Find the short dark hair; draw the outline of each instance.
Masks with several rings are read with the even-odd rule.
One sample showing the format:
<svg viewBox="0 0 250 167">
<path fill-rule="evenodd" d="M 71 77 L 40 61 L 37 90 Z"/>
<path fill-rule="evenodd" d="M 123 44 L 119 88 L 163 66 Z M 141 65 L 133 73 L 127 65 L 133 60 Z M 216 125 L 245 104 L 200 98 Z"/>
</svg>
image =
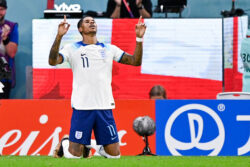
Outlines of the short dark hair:
<svg viewBox="0 0 250 167">
<path fill-rule="evenodd" d="M 153 96 L 162 96 L 165 100 L 166 98 L 166 91 L 164 87 L 160 85 L 156 85 L 152 87 L 149 93 L 150 98 Z"/>
<path fill-rule="evenodd" d="M 86 17 L 89 17 L 94 18 L 91 16 L 86 15 L 84 16 L 78 21 L 77 26 L 78 30 L 81 26 L 83 21 Z"/>
</svg>

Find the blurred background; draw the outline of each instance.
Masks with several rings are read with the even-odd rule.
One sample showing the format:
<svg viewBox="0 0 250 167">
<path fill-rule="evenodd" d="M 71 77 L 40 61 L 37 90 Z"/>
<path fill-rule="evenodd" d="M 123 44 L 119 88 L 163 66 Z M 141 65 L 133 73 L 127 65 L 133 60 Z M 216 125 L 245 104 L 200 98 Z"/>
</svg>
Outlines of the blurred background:
<svg viewBox="0 0 250 167">
<path fill-rule="evenodd" d="M 116 105 L 113 116 L 116 118 L 121 148 L 123 155 L 135 155 L 141 152 L 144 146 L 144 141 L 132 129 L 133 122 L 137 117 L 147 115 L 156 121 L 156 134 L 149 138 L 152 152 L 160 155 L 250 155 L 249 120 L 249 100 L 214 100 L 217 99 L 249 99 L 250 93 L 242 93 L 243 64 L 240 55 L 241 41 L 246 37 L 246 33 L 249 28 L 250 0 L 235 0 L 235 9 L 241 9 L 246 12 L 243 16 L 222 18 L 221 12 L 232 10 L 232 0 L 187 0 L 187 5 L 184 9 L 180 19 L 178 13 L 168 13 L 167 18 L 165 13 L 159 13 L 153 12 L 152 17 L 143 20 L 148 26 L 144 39 L 143 62 L 141 67 L 128 66 L 114 62 L 112 87 Z M 1 126 L 0 137 L 0 155 L 52 155 L 54 149 L 60 138 L 69 131 L 69 124 L 72 110 L 70 102 L 72 79 L 72 73 L 67 64 L 63 64 L 56 67 L 49 66 L 47 62 L 48 54 L 57 32 L 57 25 L 63 19 L 44 19 L 44 12 L 47 8 L 47 0 L 7 0 L 8 6 L 6 19 L 19 23 L 19 41 L 17 54 L 15 58 L 16 66 L 16 87 L 12 90 L 10 99 L 18 100 L 0 100 Z M 132 55 L 135 47 L 135 36 L 134 27 L 138 20 L 126 18 L 122 19 L 96 18 L 98 26 L 98 39 L 102 42 L 112 43 Z M 79 4 L 84 13 L 88 11 L 105 12 L 109 0 L 54 0 L 55 5 L 68 4 Z M 72 26 L 61 44 L 82 39 L 75 25 L 80 18 L 67 20 Z M 159 0 L 152 0 L 152 12 L 156 9 Z M 222 92 L 231 92 L 239 92 L 235 94 L 216 96 Z M 180 149 L 179 141 L 190 146 Z M 250 54 L 247 59 L 250 63 Z"/>
<path fill-rule="evenodd" d="M 8 7 L 6 19 L 17 22 L 19 25 L 19 41 L 18 52 L 16 56 L 17 82 L 16 86 L 11 93 L 11 98 L 23 99 L 28 98 L 26 94 L 26 69 L 28 66 L 32 66 L 32 19 L 43 19 L 43 12 L 47 7 L 47 0 L 8 0 Z M 188 0 L 187 7 L 183 10 L 182 15 L 183 18 L 221 18 L 221 11 L 226 10 L 230 10 L 232 6 L 232 1 L 228 0 L 199 0 L 201 1 L 193 0 Z M 60 4 L 64 2 L 69 5 L 72 4 L 80 4 L 84 12 L 89 10 L 102 12 L 106 10 L 107 0 L 55 0 L 55 4 Z M 236 8 L 242 8 L 249 16 L 250 4 L 250 0 L 237 0 L 235 3 Z M 153 18 L 164 18 L 165 14 L 153 13 Z M 157 0 L 152 0 L 154 10 L 157 5 Z M 169 17 L 178 17 L 178 15 L 174 14 L 169 14 Z"/>
</svg>

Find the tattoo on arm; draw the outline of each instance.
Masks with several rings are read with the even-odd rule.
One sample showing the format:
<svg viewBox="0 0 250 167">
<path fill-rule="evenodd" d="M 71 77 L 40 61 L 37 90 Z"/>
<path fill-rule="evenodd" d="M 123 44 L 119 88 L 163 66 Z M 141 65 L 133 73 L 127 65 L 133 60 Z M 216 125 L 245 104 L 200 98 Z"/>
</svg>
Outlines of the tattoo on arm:
<svg viewBox="0 0 250 167">
<path fill-rule="evenodd" d="M 58 64 L 62 63 L 62 58 L 59 54 L 59 48 L 61 41 L 62 37 L 60 36 L 56 36 L 56 38 L 51 48 L 49 56 L 49 64 L 54 66 Z"/>
<path fill-rule="evenodd" d="M 140 66 L 142 62 L 142 42 L 136 42 L 136 49 L 135 47 L 134 55 L 132 55 L 125 53 L 122 58 L 120 62 L 120 63 L 125 64 L 136 66 Z"/>
</svg>

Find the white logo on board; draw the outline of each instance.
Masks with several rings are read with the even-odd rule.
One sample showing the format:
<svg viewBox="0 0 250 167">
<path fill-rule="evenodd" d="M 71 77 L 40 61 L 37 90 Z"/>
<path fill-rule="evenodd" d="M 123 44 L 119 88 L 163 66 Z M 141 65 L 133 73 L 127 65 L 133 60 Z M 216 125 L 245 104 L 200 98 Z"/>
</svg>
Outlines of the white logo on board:
<svg viewBox="0 0 250 167">
<path fill-rule="evenodd" d="M 168 148 L 172 155 L 182 155 L 177 151 L 180 150 L 190 150 L 193 148 L 197 148 L 201 150 L 214 150 L 208 155 L 213 156 L 218 155 L 222 148 L 224 144 L 225 138 L 225 133 L 224 126 L 220 118 L 216 113 L 215 111 L 208 107 L 200 104 L 189 104 L 179 108 L 175 111 L 173 113 L 169 118 L 166 125 L 165 130 L 165 141 Z M 190 110 L 198 110 L 204 112 L 213 118 L 218 128 L 218 136 L 212 140 L 208 142 L 200 142 L 202 136 L 204 132 L 203 133 L 203 128 L 204 122 L 202 118 L 199 114 L 193 113 L 188 113 L 188 119 L 190 130 L 191 142 L 186 142 L 180 141 L 174 138 L 171 134 L 171 130 L 173 125 L 175 121 L 182 113 L 187 112 Z M 197 133 L 196 135 L 195 126 L 195 121 L 196 121 L 198 129 L 197 128 Z"/>
<path fill-rule="evenodd" d="M 81 6 L 78 4 L 72 4 L 68 6 L 66 3 L 61 3 L 63 4 L 57 5 L 55 3 L 54 7 L 56 11 L 71 12 L 69 11 L 74 12 L 81 12 Z"/>
</svg>

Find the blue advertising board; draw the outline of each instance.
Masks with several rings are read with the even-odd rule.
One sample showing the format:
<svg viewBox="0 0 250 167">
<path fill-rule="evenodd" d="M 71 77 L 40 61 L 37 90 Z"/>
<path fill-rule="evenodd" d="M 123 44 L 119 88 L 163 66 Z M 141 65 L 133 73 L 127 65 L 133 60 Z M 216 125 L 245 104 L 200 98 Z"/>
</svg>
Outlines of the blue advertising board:
<svg viewBox="0 0 250 167">
<path fill-rule="evenodd" d="M 250 155 L 250 100 L 156 100 L 156 151 L 157 155 L 192 155 L 227 156 Z"/>
</svg>

